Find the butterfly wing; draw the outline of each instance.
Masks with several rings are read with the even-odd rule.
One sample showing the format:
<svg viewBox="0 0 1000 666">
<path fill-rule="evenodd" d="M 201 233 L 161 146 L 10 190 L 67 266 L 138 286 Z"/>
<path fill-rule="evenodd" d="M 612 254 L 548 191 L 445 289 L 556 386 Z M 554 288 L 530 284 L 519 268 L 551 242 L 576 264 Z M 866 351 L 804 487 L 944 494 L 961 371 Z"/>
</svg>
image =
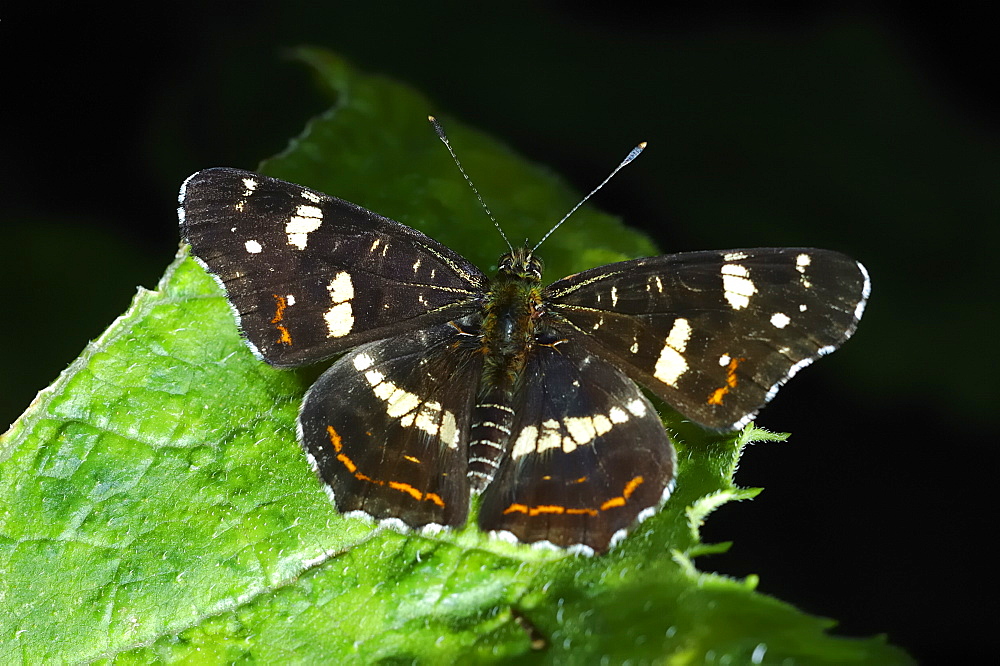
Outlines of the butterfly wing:
<svg viewBox="0 0 1000 666">
<path fill-rule="evenodd" d="M 377 519 L 398 519 L 410 527 L 429 525 L 459 526 L 465 522 L 468 512 L 470 488 L 466 475 L 469 421 L 482 367 L 482 356 L 464 344 L 470 337 L 456 325 L 445 324 L 360 346 L 337 360 L 307 392 L 299 417 L 300 439 L 316 470 L 331 491 L 339 512 L 360 511 Z"/>
<path fill-rule="evenodd" d="M 522 542 L 546 541 L 561 547 L 580 547 L 592 551 L 605 551 L 647 510 L 660 504 L 673 486 L 675 453 L 656 411 L 637 385 L 618 369 L 573 340 L 554 340 L 555 345 L 536 345 L 529 358 L 521 388 L 515 400 L 509 452 L 491 484 L 484 491 L 478 520 L 482 530 L 511 533 Z"/>
<path fill-rule="evenodd" d="M 291 183 L 236 169 L 217 168 L 196 172 L 182 185 L 178 209 L 183 239 L 191 244 L 193 254 L 225 289 L 248 342 L 257 355 L 275 366 L 291 366 L 319 361 L 362 343 L 461 317 L 475 309 L 475 301 L 486 280 L 480 271 L 460 255 L 417 231 L 348 202 Z"/>
<path fill-rule="evenodd" d="M 596 268 L 560 280 L 547 287 L 545 297 L 554 327 L 616 363 L 685 416 L 712 428 L 735 429 L 747 423 L 787 379 L 817 358 L 836 349 L 853 334 L 870 292 L 869 276 L 861 264 L 837 252 L 804 248 L 764 248 L 685 253 L 623 262 Z"/>
</svg>

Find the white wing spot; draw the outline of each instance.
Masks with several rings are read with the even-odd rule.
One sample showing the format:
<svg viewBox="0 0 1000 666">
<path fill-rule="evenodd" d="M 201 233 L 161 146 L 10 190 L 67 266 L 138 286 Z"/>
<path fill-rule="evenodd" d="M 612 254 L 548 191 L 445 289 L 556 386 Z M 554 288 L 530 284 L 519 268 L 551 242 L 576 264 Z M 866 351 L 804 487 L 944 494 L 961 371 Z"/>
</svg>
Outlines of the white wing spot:
<svg viewBox="0 0 1000 666">
<path fill-rule="evenodd" d="M 729 262 L 741 260 L 745 259 L 749 256 L 744 252 L 739 251 L 733 252 L 725 253 L 723 257 L 724 261 Z"/>
<path fill-rule="evenodd" d="M 263 248 L 261 244 L 256 240 L 252 239 L 245 242 L 245 248 L 248 253 L 255 254 L 262 252 Z"/>
<path fill-rule="evenodd" d="M 332 301 L 336 303 L 353 300 L 355 294 L 351 277 L 349 273 L 345 271 L 340 271 L 328 285 L 328 289 Z"/>
<path fill-rule="evenodd" d="M 534 426 L 526 426 L 521 431 L 513 446 L 511 456 L 516 459 L 535 451 L 535 447 L 538 437 L 538 429 Z"/>
<path fill-rule="evenodd" d="M 805 312 L 807 309 L 807 305 L 805 304 L 801 304 L 798 306 L 800 312 Z"/>
<path fill-rule="evenodd" d="M 392 383 L 384 380 L 375 387 L 377 396 L 386 402 L 386 411 L 389 416 L 397 419 L 404 416 L 409 416 L 409 423 L 404 425 L 413 425 L 414 413 L 420 403 L 420 398 L 415 394 L 405 390 Z"/>
<path fill-rule="evenodd" d="M 563 439 L 563 451 L 568 453 L 583 445 L 587 444 L 610 431 L 615 426 L 609 416 L 597 414 L 593 416 L 581 417 L 568 417 L 564 420 L 564 424 L 570 436 Z"/>
<path fill-rule="evenodd" d="M 562 447 L 562 440 L 558 422 L 551 419 L 541 423 L 541 431 L 535 426 L 527 426 L 522 429 L 515 441 L 511 454 L 514 459 L 533 453 L 541 453 L 549 449 Z"/>
<path fill-rule="evenodd" d="M 803 253 L 796 256 L 796 270 L 801 274 L 800 281 L 804 288 L 808 289 L 812 287 L 810 280 L 806 276 L 806 269 L 811 263 L 811 256 Z"/>
<path fill-rule="evenodd" d="M 674 322 L 666 340 L 669 345 L 678 351 L 682 352 L 686 350 L 686 346 L 691 334 L 692 330 L 687 319 L 683 318 L 677 318 Z"/>
<path fill-rule="evenodd" d="M 677 318 L 674 322 L 671 330 L 666 339 L 655 366 L 653 376 L 661 381 L 672 386 L 676 386 L 677 379 L 688 370 L 688 364 L 683 354 L 692 331 L 688 320 L 684 318 Z"/>
<path fill-rule="evenodd" d="M 733 309 L 743 309 L 749 305 L 750 297 L 757 292 L 755 285 L 749 277 L 749 270 L 744 265 L 728 263 L 723 265 L 721 272 L 725 297 Z"/>
<path fill-rule="evenodd" d="M 290 294 L 289 294 L 287 295 L 286 296 L 286 302 L 287 306 L 292 306 L 296 303 L 294 295 Z"/>
<path fill-rule="evenodd" d="M 719 358 L 718 362 L 721 367 L 727 367 L 731 361 L 731 357 L 727 354 L 722 354 Z"/>
<path fill-rule="evenodd" d="M 247 197 L 253 194 L 258 185 L 257 180 L 252 178 L 243 178 L 242 181 L 245 189 L 242 196 Z"/>
<path fill-rule="evenodd" d="M 365 353 L 357 355 L 353 360 L 353 364 L 356 370 L 360 371 L 364 371 L 370 368 L 374 362 L 371 356 Z"/>
<path fill-rule="evenodd" d="M 560 434 L 559 423 L 554 420 L 550 419 L 542 423 L 542 429 L 536 442 L 536 450 L 540 453 L 552 448 L 559 448 L 562 441 Z"/>
<path fill-rule="evenodd" d="M 790 319 L 785 313 L 777 312 L 779 313 L 774 313 L 770 319 L 771 324 L 777 328 L 782 329 L 790 323 Z"/>
<path fill-rule="evenodd" d="M 318 229 L 322 223 L 322 210 L 316 206 L 300 205 L 293 216 L 289 219 L 285 229 L 288 239 L 288 244 L 303 250 L 307 247 L 308 234 Z"/>
<path fill-rule="evenodd" d="M 415 427 L 447 444 L 452 449 L 457 448 L 459 437 L 455 415 L 442 407 L 440 403 L 432 401 L 421 404 L 420 397 L 386 380 L 384 374 L 376 370 L 369 370 L 374 361 L 368 354 L 360 354 L 353 359 L 353 366 L 362 373 L 377 397 L 385 403 L 386 413 L 392 418 L 397 419 L 402 427 Z"/>
<path fill-rule="evenodd" d="M 447 443 L 450 448 L 454 449 L 458 447 L 459 439 L 459 432 L 457 428 L 457 422 L 454 414 L 449 411 L 443 410 L 443 414 L 439 431 L 441 440 Z"/>
<path fill-rule="evenodd" d="M 576 446 L 585 444 L 596 438 L 597 432 L 593 421 L 593 417 L 588 416 L 584 417 L 568 417 L 564 419 L 564 424 L 571 438 L 564 438 L 563 449 L 565 452 L 569 452 L 576 448 Z"/>
<path fill-rule="evenodd" d="M 354 322 L 352 307 L 350 302 L 343 302 L 332 306 L 324 315 L 328 329 L 328 337 L 342 337 L 350 333 Z"/>
<path fill-rule="evenodd" d="M 612 300 L 612 307 L 616 307 L 618 301 L 617 288 L 616 286 L 612 286 L 610 293 Z"/>
<path fill-rule="evenodd" d="M 342 337 L 350 333 L 354 324 L 353 310 L 351 302 L 354 296 L 353 284 L 349 272 L 341 271 L 329 283 L 327 287 L 333 305 L 327 311 L 324 316 L 328 330 L 328 337 Z"/>
<path fill-rule="evenodd" d="M 613 429 L 615 425 L 629 421 L 629 412 L 636 416 L 643 417 L 646 413 L 646 408 L 642 400 L 636 399 L 629 402 L 624 409 L 617 406 L 611 407 L 607 415 L 597 414 L 590 416 L 566 417 L 560 423 L 553 419 L 543 422 L 540 427 L 528 426 L 522 428 L 511 449 L 511 457 L 517 459 L 529 454 L 540 454 L 550 449 L 559 449 L 565 453 L 570 453 L 602 436 Z M 563 431 L 569 434 L 563 436 Z"/>
<path fill-rule="evenodd" d="M 307 190 L 303 190 L 300 194 L 305 199 L 314 203 L 318 203 L 321 201 L 321 197 L 317 194 Z"/>
<path fill-rule="evenodd" d="M 609 417 L 599 414 L 592 418 L 594 428 L 597 436 L 601 436 L 608 432 L 613 428 L 613 424 Z"/>
<path fill-rule="evenodd" d="M 626 404 L 626 409 L 635 416 L 640 417 L 644 416 L 647 410 L 644 402 L 637 398 Z"/>
</svg>

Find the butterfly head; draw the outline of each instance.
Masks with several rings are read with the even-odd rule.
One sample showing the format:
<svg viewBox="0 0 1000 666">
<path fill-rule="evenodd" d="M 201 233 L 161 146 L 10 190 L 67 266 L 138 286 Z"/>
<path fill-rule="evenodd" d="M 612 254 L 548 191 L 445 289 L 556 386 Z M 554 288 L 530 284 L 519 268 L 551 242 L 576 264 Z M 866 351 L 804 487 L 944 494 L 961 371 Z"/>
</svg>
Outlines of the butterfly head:
<svg viewBox="0 0 1000 666">
<path fill-rule="evenodd" d="M 515 249 L 501 257 L 498 263 L 498 274 L 541 281 L 542 272 L 544 267 L 541 259 L 534 254 L 531 248 L 526 246 Z"/>
</svg>

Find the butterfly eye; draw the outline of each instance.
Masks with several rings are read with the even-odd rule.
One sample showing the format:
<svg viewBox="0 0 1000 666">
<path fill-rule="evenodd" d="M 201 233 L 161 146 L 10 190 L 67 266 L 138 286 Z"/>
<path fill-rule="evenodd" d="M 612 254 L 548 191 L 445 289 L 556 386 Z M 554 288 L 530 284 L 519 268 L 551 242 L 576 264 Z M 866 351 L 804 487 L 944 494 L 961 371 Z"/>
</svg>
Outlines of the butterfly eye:
<svg viewBox="0 0 1000 666">
<path fill-rule="evenodd" d="M 532 255 L 529 260 L 525 273 L 538 280 L 541 279 L 544 268 L 544 263 L 538 256 Z"/>
</svg>

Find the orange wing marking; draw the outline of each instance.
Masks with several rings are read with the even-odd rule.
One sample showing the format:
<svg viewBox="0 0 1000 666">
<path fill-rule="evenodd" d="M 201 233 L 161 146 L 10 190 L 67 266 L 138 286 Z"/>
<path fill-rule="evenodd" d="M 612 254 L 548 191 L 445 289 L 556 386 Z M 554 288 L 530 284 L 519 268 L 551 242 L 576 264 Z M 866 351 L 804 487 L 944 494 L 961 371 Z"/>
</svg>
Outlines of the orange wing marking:
<svg viewBox="0 0 1000 666">
<path fill-rule="evenodd" d="M 556 505 L 547 505 L 529 506 L 525 504 L 513 503 L 504 510 L 503 514 L 522 513 L 532 517 L 545 514 L 585 515 L 594 516 L 598 515 L 599 511 L 603 511 L 624 506 L 637 489 L 644 481 L 643 476 L 635 476 L 625 486 L 621 496 L 612 498 L 604 502 L 598 509 L 588 508 L 573 508 Z"/>
<path fill-rule="evenodd" d="M 595 517 L 599 511 L 594 509 L 582 508 L 583 509 L 572 508 L 556 505 L 542 505 L 531 507 L 524 504 L 520 504 L 514 503 L 504 510 L 503 514 L 518 513 L 523 513 L 530 516 L 536 516 L 544 514 L 590 515 Z"/>
<path fill-rule="evenodd" d="M 727 367 L 726 384 L 712 392 L 707 399 L 707 404 L 717 405 L 721 405 L 725 396 L 734 388 L 738 385 L 738 378 L 736 375 L 736 371 L 740 364 L 747 359 L 742 358 L 731 358 Z"/>
<path fill-rule="evenodd" d="M 407 483 L 374 479 L 358 471 L 357 465 L 342 451 L 343 447 L 342 439 L 333 427 L 328 425 L 327 430 L 331 444 L 337 454 L 337 458 L 356 479 L 380 486 L 387 486 L 392 489 L 408 494 L 418 501 L 428 500 L 441 508 L 445 507 L 445 502 L 438 494 L 431 492 L 424 492 Z"/>
<path fill-rule="evenodd" d="M 282 323 L 284 311 L 288 306 L 286 297 L 275 294 L 272 294 L 276 301 L 276 310 L 274 318 L 271 321 L 279 332 L 278 344 L 292 345 L 292 339 L 288 330 Z"/>
</svg>

